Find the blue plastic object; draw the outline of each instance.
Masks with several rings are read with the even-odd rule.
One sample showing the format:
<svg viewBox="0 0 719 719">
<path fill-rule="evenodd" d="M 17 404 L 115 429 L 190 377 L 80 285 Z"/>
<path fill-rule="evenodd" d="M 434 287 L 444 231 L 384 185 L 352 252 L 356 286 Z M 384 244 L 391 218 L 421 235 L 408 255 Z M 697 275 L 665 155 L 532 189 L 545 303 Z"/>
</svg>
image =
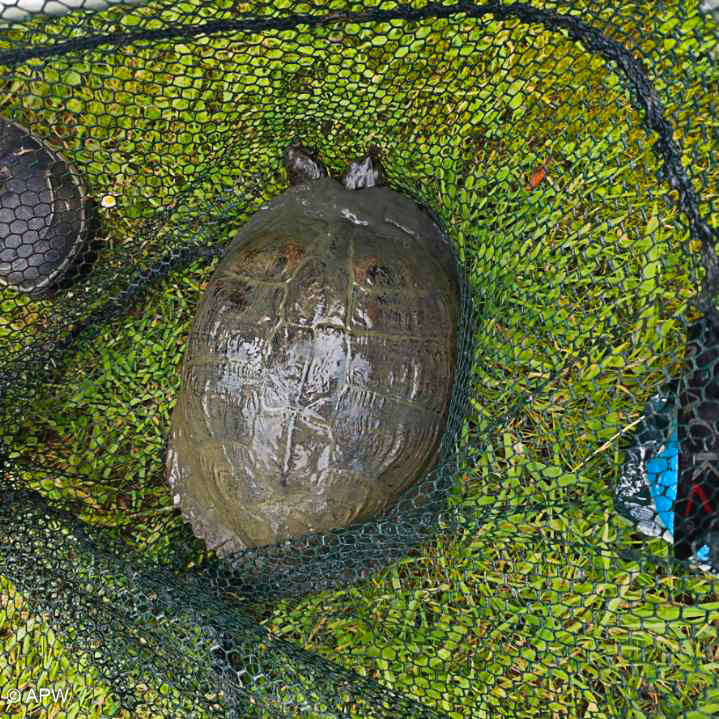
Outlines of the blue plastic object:
<svg viewBox="0 0 719 719">
<path fill-rule="evenodd" d="M 641 421 L 635 431 L 634 442 L 629 448 L 615 491 L 615 506 L 618 513 L 633 524 L 641 532 L 647 535 L 661 537 L 669 543 L 674 543 L 674 506 L 677 494 L 679 469 L 679 447 L 677 427 L 676 389 L 667 387 L 651 398 L 647 404 Z M 705 544 L 694 556 L 704 569 L 709 561 L 709 548 Z"/>
<path fill-rule="evenodd" d="M 674 503 L 676 499 L 678 480 L 678 469 L 679 445 L 675 420 L 671 438 L 660 453 L 648 460 L 646 464 L 648 481 L 652 498 L 660 519 L 673 538 L 674 532 Z M 698 560 L 706 562 L 709 558 L 709 548 L 705 545 L 697 553 Z"/>
</svg>

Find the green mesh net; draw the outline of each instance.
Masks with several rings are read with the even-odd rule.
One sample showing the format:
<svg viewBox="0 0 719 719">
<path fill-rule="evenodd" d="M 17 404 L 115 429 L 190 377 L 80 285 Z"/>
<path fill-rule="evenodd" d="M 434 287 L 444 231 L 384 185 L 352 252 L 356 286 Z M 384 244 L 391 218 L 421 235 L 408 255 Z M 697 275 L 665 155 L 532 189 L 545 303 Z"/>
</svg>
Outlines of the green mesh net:
<svg viewBox="0 0 719 719">
<path fill-rule="evenodd" d="M 540 0 L 480 3 L 156 1 L 141 3 L 3 0 L 0 4 L 0 705 L 2 717 L 553 717 L 712 717 L 719 713 L 719 339 L 717 240 L 719 236 L 719 3 Z M 166 479 L 168 445 L 188 337 L 220 258 L 255 213 L 289 189 L 284 154 L 292 144 L 309 148 L 335 179 L 367 152 L 377 153 L 388 189 L 416 202 L 448 240 L 457 275 L 456 358 L 437 457 L 382 510 L 346 525 L 218 554 L 192 532 Z M 425 328 L 414 339 L 413 362 L 432 356 Z M 365 446 L 380 445 L 394 421 L 389 413 Z M 448 299 L 431 280 L 425 302 Z"/>
</svg>

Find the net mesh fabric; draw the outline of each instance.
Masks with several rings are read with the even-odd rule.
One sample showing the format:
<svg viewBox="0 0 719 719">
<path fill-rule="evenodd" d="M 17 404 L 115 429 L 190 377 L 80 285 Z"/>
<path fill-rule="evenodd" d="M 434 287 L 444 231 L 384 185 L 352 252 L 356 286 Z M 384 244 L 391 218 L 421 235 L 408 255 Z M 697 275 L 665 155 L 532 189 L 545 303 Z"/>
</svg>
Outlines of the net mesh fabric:
<svg viewBox="0 0 719 719">
<path fill-rule="evenodd" d="M 0 578 L 0 701 L 6 716 L 474 717 L 714 716 L 719 708 L 714 458 L 717 433 L 716 330 L 719 19 L 714 3 L 648 2 L 409 3 L 157 2 L 18 17 L 19 4 L 1 6 L 0 20 L 12 21 L 0 37 Z M 281 159 L 290 142 L 310 147 L 336 177 L 372 146 L 377 147 L 389 185 L 427 207 L 452 241 L 462 272 L 458 367 L 440 463 L 385 515 L 358 525 L 219 558 L 206 550 L 174 507 L 164 470 L 166 444 L 187 334 L 217 259 L 250 216 L 289 184 Z M 676 446 L 673 496 L 657 478 L 671 474 L 670 447 Z"/>
</svg>

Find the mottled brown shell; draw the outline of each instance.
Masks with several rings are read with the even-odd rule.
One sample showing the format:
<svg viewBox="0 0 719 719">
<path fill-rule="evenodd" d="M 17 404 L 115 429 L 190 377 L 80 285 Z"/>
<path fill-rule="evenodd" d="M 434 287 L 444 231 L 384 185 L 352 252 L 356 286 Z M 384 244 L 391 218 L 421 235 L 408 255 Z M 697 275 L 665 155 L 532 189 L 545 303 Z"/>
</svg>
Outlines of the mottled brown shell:
<svg viewBox="0 0 719 719">
<path fill-rule="evenodd" d="M 455 264 L 445 238 L 428 215 L 409 198 L 381 186 L 350 191 L 333 179 L 326 177 L 288 189 L 253 215 L 230 246 L 211 279 L 191 332 L 182 372 L 182 386 L 173 415 L 166 471 L 174 496 L 197 535 L 222 554 L 348 525 L 379 513 L 436 463 L 454 378 L 458 308 L 458 284 Z"/>
</svg>

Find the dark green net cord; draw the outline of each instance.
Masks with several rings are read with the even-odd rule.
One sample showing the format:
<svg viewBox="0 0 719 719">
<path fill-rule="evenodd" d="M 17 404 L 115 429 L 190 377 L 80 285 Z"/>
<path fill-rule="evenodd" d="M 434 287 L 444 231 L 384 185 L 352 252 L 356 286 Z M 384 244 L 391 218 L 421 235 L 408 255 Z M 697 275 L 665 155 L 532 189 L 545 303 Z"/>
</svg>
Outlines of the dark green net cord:
<svg viewBox="0 0 719 719">
<path fill-rule="evenodd" d="M 22 263 L 0 204 L 0 460 L 0 716 L 145 717 L 712 717 L 719 711 L 717 561 L 719 406 L 717 313 L 719 14 L 713 3 L 655 2 L 400 3 L 193 2 L 87 9 L 6 25 L 0 35 L 0 119 L 25 128 L 76 169 L 88 223 L 72 266 L 47 290 Z M 382 517 L 343 529 L 218 559 L 196 539 L 175 508 L 163 475 L 166 442 L 187 332 L 216 260 L 252 212 L 288 186 L 281 155 L 290 142 L 311 147 L 335 175 L 376 145 L 390 185 L 428 207 L 453 243 L 462 277 L 458 368 L 440 464 Z M 674 423 L 679 447 L 672 541 L 643 536 L 614 497 L 626 456 L 646 458 L 630 440 L 635 430 L 658 451 Z M 669 399 L 661 431 L 648 430 L 644 405 L 662 391 Z M 709 564 L 693 561 L 703 544 L 709 548 Z M 68 195 L 66 212 L 80 216 L 76 197 Z M 31 170 L 20 160 L 9 166 L 15 174 Z M 67 694 L 41 697 L 41 688 Z"/>
</svg>

